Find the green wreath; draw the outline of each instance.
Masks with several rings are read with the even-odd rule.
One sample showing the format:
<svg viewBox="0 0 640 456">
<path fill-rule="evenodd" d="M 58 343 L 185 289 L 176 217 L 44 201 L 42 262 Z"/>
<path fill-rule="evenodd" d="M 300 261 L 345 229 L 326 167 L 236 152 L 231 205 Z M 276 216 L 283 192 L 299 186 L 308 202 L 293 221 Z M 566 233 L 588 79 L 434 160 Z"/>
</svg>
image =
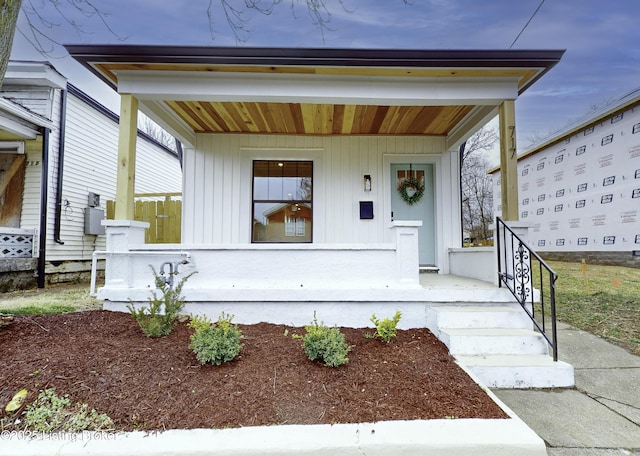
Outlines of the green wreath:
<svg viewBox="0 0 640 456">
<path fill-rule="evenodd" d="M 403 201 L 409 205 L 413 205 L 421 199 L 423 195 L 425 190 L 425 186 L 416 178 L 411 177 L 402 180 L 398 185 L 397 189 L 399 194 Z M 413 193 L 410 195 L 409 193 L 410 189 L 413 189 Z"/>
</svg>

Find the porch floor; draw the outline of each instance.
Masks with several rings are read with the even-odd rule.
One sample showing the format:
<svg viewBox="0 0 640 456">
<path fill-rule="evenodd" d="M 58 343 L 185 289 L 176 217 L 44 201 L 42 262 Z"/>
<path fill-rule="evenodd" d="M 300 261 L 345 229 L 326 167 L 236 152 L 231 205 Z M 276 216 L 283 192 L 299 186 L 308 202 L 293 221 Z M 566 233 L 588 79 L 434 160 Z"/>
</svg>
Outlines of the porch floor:
<svg viewBox="0 0 640 456">
<path fill-rule="evenodd" d="M 431 290 L 445 289 L 450 290 L 493 290 L 498 288 L 498 285 L 481 280 L 454 275 L 432 273 L 428 272 L 424 272 L 419 275 L 420 284 L 424 289 Z"/>
</svg>

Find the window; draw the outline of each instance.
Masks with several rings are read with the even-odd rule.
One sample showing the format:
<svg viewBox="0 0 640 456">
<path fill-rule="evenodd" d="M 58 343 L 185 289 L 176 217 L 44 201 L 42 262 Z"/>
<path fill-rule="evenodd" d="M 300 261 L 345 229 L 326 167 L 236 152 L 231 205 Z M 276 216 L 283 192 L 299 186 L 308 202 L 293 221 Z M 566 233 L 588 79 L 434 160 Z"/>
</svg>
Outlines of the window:
<svg viewBox="0 0 640 456">
<path fill-rule="evenodd" d="M 586 245 L 587 245 L 588 241 L 588 238 L 586 237 L 581 237 L 577 239 L 577 244 L 581 246 Z"/>
<path fill-rule="evenodd" d="M 253 163 L 253 173 L 252 242 L 279 243 L 307 243 L 312 242 L 312 188 L 313 162 L 309 161 L 293 161 L 257 160 Z"/>
<path fill-rule="evenodd" d="M 578 147 L 576 150 L 576 156 L 583 154 L 586 152 L 586 146 L 585 145 Z"/>
</svg>

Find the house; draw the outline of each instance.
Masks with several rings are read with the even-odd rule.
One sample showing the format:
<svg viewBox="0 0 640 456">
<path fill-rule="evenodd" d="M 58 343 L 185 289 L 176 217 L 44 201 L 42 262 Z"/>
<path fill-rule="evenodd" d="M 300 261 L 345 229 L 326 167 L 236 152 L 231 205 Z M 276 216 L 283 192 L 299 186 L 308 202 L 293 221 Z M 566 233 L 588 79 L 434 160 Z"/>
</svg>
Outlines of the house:
<svg viewBox="0 0 640 456">
<path fill-rule="evenodd" d="M 134 129 L 138 108 L 178 138 L 184 147 L 182 244 L 154 246 L 142 242 L 145 225 L 132 220 L 133 193 L 127 183 L 137 174 L 133 166 L 119 168 L 116 220 L 106 221 L 106 282 L 97 292 L 106 309 L 125 311 L 128 303 L 146 304 L 154 283 L 150 265 L 158 271 L 194 272 L 183 288 L 187 312 L 204 313 L 216 320 L 221 311 L 234 314 L 239 323 L 269 322 L 306 325 L 315 313 L 328 324 L 367 326 L 372 312 L 382 316 L 401 309 L 404 327 L 424 326 L 439 319 L 430 317 L 436 303 L 512 303 L 512 298 L 493 285 L 496 281 L 495 252 L 490 249 L 462 249 L 458 146 L 474 132 L 499 113 L 503 142 L 501 155 L 507 169 L 513 169 L 514 100 L 560 60 L 563 51 L 452 51 L 134 46 L 69 45 L 68 53 L 121 94 L 119 163 L 132 165 L 136 161 Z M 449 286 L 433 287 L 439 276 L 453 277 L 456 284 L 467 274 L 490 282 L 480 287 Z M 505 194 L 506 220 L 517 220 L 517 200 Z M 439 274 L 420 274 L 420 270 L 437 270 Z"/>
<path fill-rule="evenodd" d="M 0 272 L 0 289 L 7 290 L 54 282 L 88 278 L 91 267 L 92 252 L 105 247 L 104 229 L 100 224 L 107 201 L 115 198 L 117 161 L 118 117 L 67 81 L 51 64 L 44 62 L 10 61 L 0 94 Z M 180 192 L 182 182 L 180 163 L 176 154 L 142 132 L 137 132 L 139 160 L 135 186 L 136 193 Z"/>
<path fill-rule="evenodd" d="M 529 225 L 529 242 L 544 258 L 580 262 L 583 258 L 588 263 L 611 264 L 640 267 L 640 89 L 636 89 L 579 120 L 533 147 L 518 157 L 518 195 L 520 207 L 520 220 Z M 491 170 L 494 177 L 494 200 L 500 202 L 500 168 Z M 501 208 L 498 202 L 494 212 L 499 215 Z"/>
</svg>

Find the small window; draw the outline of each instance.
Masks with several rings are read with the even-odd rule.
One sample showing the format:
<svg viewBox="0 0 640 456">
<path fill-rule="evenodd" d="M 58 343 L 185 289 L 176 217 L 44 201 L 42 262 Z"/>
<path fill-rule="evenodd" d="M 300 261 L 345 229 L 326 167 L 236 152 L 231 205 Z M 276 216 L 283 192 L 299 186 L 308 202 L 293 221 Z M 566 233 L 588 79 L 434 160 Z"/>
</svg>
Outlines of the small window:
<svg viewBox="0 0 640 456">
<path fill-rule="evenodd" d="M 615 176 L 610 176 L 603 179 L 603 186 L 607 186 L 615 184 Z"/>
<path fill-rule="evenodd" d="M 257 243 L 312 243 L 312 184 L 313 166 L 311 161 L 279 161 L 257 160 L 253 162 L 253 205 L 252 242 Z"/>
<path fill-rule="evenodd" d="M 544 169 L 545 165 L 545 163 L 543 162 L 539 163 L 538 162 L 537 169 L 538 171 Z"/>
<path fill-rule="evenodd" d="M 557 212 L 561 212 L 563 209 L 563 204 L 557 204 L 559 205 L 555 205 L 554 211 Z"/>
<path fill-rule="evenodd" d="M 565 192 L 564 188 L 556 191 L 556 197 L 560 197 L 564 196 Z"/>
<path fill-rule="evenodd" d="M 564 246 L 565 244 L 565 239 L 557 239 L 556 242 L 556 246 Z"/>
<path fill-rule="evenodd" d="M 581 237 L 577 239 L 577 244 L 581 246 L 587 245 L 588 241 L 588 238 L 586 237 Z"/>
<path fill-rule="evenodd" d="M 576 203 L 575 207 L 578 208 L 584 208 L 586 204 L 586 200 L 583 199 L 581 200 L 576 201 Z"/>
<path fill-rule="evenodd" d="M 544 208 L 538 208 L 536 212 L 536 215 L 543 215 L 544 213 Z"/>
<path fill-rule="evenodd" d="M 614 245 L 615 243 L 615 236 L 604 236 L 603 240 L 603 244 L 606 245 Z"/>
<path fill-rule="evenodd" d="M 583 192 L 587 190 L 588 186 L 588 184 L 586 183 L 582 183 L 577 186 L 577 192 Z"/>
<path fill-rule="evenodd" d="M 621 113 L 617 115 L 612 117 L 611 120 L 611 124 L 617 123 L 623 119 L 623 114 L 625 113 Z"/>
<path fill-rule="evenodd" d="M 578 147 L 576 150 L 576 156 L 583 154 L 586 152 L 586 146 L 585 145 Z"/>
<path fill-rule="evenodd" d="M 556 156 L 555 160 L 555 164 L 558 164 L 562 162 L 564 158 L 564 156 L 565 155 L 561 154 L 557 156 Z"/>
</svg>

